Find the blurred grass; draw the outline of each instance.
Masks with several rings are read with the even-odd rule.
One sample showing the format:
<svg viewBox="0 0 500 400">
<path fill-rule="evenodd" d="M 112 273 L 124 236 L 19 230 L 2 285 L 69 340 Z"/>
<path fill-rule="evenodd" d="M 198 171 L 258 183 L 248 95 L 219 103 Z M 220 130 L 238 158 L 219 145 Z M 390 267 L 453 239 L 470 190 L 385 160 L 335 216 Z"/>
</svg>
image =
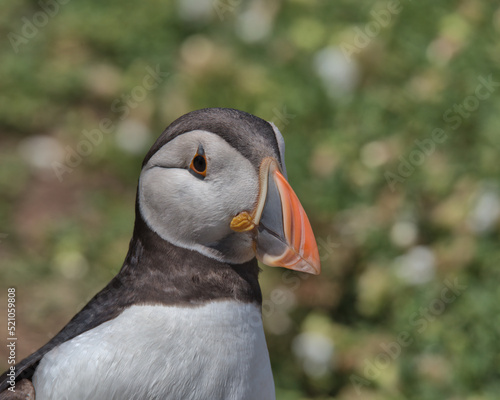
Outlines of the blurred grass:
<svg viewBox="0 0 500 400">
<path fill-rule="evenodd" d="M 135 191 L 141 160 L 151 143 L 172 120 L 193 109 L 218 106 L 238 108 L 275 122 L 286 136 L 288 175 L 313 224 L 323 261 L 322 276 L 305 279 L 266 267 L 260 281 L 265 292 L 264 317 L 279 399 L 496 399 L 500 390 L 499 213 L 500 96 L 495 86 L 489 97 L 471 108 L 480 77 L 500 82 L 500 9 L 497 3 L 477 0 L 401 2 L 401 11 L 348 60 L 341 49 L 354 44 L 359 30 L 373 29 L 389 2 L 294 0 L 253 1 L 101 2 L 93 1 L 65 3 L 34 36 L 13 47 L 11 33 L 22 35 L 25 24 L 43 10 L 35 0 L 2 5 L 0 56 L 0 220 L 1 298 L 6 299 L 7 287 L 17 287 L 19 358 L 31 353 L 58 331 L 83 304 L 120 269 L 133 227 Z M 50 164 L 64 157 L 66 145 L 75 150 L 84 137 L 82 130 L 94 130 L 105 117 L 113 120 L 113 130 L 59 183 Z M 419 150 L 414 140 L 426 141 L 438 127 L 447 135 L 392 191 L 385 177 Z M 149 67 L 170 73 L 142 100 L 125 107 L 123 95 L 137 94 Z M 456 279 L 466 288 L 448 304 L 443 301 L 443 289 Z M 452 111 L 445 120 L 446 111 L 467 101 L 472 111 Z M 6 347 L 0 347 L 0 365 L 6 367 Z M 406 335 L 408 344 L 394 346 L 401 334 Z M 0 318 L 0 332 L 6 332 L 4 317 Z"/>
</svg>

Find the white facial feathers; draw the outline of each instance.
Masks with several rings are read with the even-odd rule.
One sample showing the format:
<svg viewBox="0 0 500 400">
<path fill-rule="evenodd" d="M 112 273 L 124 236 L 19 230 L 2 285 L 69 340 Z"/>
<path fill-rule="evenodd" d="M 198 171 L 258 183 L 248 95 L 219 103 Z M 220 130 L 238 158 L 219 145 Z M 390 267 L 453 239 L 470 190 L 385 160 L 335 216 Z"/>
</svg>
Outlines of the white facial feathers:
<svg viewBox="0 0 500 400">
<path fill-rule="evenodd" d="M 141 214 L 149 227 L 164 239 L 180 247 L 192 249 L 224 262 L 241 263 L 249 260 L 254 257 L 250 234 L 235 233 L 230 228 L 230 221 L 237 214 L 244 210 L 251 211 L 255 205 L 259 189 L 258 175 L 254 166 L 243 156 L 218 135 L 205 131 L 197 130 L 182 134 L 170 141 L 154 154 L 144 167 L 139 182 L 139 201 Z M 205 179 L 200 179 L 189 172 L 189 166 L 201 144 L 207 160 L 207 172 Z"/>
</svg>

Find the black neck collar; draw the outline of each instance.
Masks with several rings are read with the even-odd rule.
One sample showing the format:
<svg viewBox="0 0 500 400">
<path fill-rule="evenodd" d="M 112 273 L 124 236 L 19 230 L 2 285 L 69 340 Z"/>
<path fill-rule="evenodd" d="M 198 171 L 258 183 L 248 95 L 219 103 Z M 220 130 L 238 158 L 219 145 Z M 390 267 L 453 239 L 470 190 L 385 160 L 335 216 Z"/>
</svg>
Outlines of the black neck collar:
<svg viewBox="0 0 500 400">
<path fill-rule="evenodd" d="M 144 221 L 136 203 L 136 218 L 133 237 L 123 266 L 116 278 L 131 290 L 127 290 L 135 299 L 130 299 L 132 303 L 156 303 L 170 305 L 200 305 L 209 301 L 228 300 L 233 300 L 246 303 L 262 304 L 262 295 L 258 281 L 259 267 L 255 258 L 243 264 L 236 265 L 224 263 L 208 257 L 198 252 L 176 246 L 163 239 L 150 229 Z"/>
</svg>

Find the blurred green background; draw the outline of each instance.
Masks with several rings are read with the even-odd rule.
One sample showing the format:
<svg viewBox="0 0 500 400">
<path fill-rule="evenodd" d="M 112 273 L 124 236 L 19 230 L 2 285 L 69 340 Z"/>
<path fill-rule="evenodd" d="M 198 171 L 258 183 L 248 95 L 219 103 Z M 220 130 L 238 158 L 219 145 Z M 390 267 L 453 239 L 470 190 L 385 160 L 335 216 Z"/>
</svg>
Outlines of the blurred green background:
<svg viewBox="0 0 500 400">
<path fill-rule="evenodd" d="M 318 278 L 289 274 L 280 269 L 263 268 L 264 316 L 278 399 L 437 399 L 470 400 L 497 399 L 500 392 L 500 251 L 498 247 L 500 206 L 499 168 L 500 134 L 500 5 L 493 1 L 468 0 L 414 1 L 227 0 L 117 1 L 23 0 L 2 4 L 0 16 L 0 219 L 1 306 L 0 337 L 6 334 L 6 288 L 17 287 L 18 360 L 47 342 L 121 267 L 133 228 L 135 192 L 142 158 L 157 136 L 174 119 L 191 110 L 213 106 L 237 108 L 276 123 L 286 139 L 288 178 L 308 213 L 318 241 L 323 270 Z M 6 368 L 7 348 L 0 346 L 0 366 Z"/>
</svg>

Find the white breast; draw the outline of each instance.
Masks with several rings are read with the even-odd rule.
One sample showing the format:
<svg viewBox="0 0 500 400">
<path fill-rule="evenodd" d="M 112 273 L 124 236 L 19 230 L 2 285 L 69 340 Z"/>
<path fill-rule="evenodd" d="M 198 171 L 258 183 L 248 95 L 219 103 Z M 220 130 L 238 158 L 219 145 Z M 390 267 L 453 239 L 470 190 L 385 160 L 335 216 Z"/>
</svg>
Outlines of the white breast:
<svg viewBox="0 0 500 400">
<path fill-rule="evenodd" d="M 274 386 L 259 308 L 255 305 L 228 301 L 210 303 L 200 307 L 183 307 L 143 305 L 130 307 L 116 318 L 78 336 L 47 353 L 40 362 L 33 379 L 37 400 L 132 399 L 162 399 L 174 400 L 217 399 L 260 400 L 275 399 Z"/>
</svg>

